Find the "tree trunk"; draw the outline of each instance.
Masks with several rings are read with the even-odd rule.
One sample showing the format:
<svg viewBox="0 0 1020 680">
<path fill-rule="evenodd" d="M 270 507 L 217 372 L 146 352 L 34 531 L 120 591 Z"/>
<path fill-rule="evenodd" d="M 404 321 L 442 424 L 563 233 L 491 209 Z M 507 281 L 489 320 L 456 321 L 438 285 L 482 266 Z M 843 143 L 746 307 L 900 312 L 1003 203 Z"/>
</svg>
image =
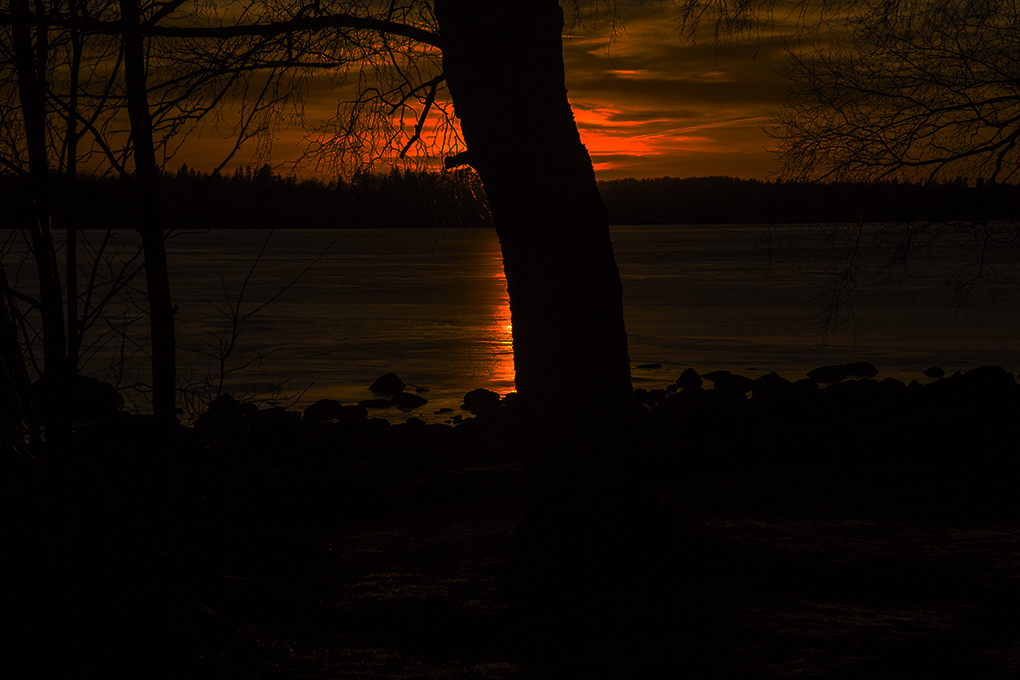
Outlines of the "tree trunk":
<svg viewBox="0 0 1020 680">
<path fill-rule="evenodd" d="M 131 124 L 132 147 L 135 170 L 134 180 L 137 198 L 137 226 L 142 238 L 150 322 L 153 414 L 161 448 L 157 451 L 156 480 L 158 487 L 156 498 L 156 514 L 164 540 L 172 540 L 174 531 L 177 464 L 176 457 L 176 379 L 174 310 L 170 291 L 166 253 L 158 200 L 158 179 L 159 169 L 156 159 L 147 89 L 147 68 L 138 0 L 119 0 L 124 26 L 124 58 L 128 111 Z"/>
<path fill-rule="evenodd" d="M 43 324 L 44 374 L 39 394 L 49 450 L 59 458 L 65 454 L 69 446 L 72 422 L 68 386 L 64 322 L 60 275 L 52 237 L 48 155 L 47 150 L 46 73 L 48 54 L 48 43 L 44 21 L 39 17 L 33 46 L 28 0 L 11 0 L 11 12 L 17 19 L 12 26 L 12 40 L 17 72 L 18 92 L 23 118 L 28 161 L 28 191 L 31 201 L 30 231 L 40 290 L 40 308 Z M 41 3 L 36 3 L 36 11 L 41 15 Z"/>
<path fill-rule="evenodd" d="M 523 0 L 512 3 L 482 3 L 471 0 L 436 0 L 435 9 L 442 37 L 444 70 L 468 150 L 466 158 L 481 176 L 501 245 L 512 316 L 516 384 L 521 405 L 523 453 L 526 467 L 528 507 L 518 531 L 534 549 L 601 550 L 600 546 L 625 540 L 655 501 L 649 489 L 636 479 L 636 440 L 631 417 L 632 391 L 622 305 L 622 287 L 612 248 L 607 213 L 598 190 L 591 160 L 580 139 L 566 94 L 562 46 L 563 14 L 556 0 Z"/>
<path fill-rule="evenodd" d="M 135 169 L 134 179 L 137 197 L 137 228 L 142 236 L 150 319 L 152 352 L 153 412 L 158 421 L 176 421 L 175 406 L 175 349 L 174 316 L 169 284 L 164 238 L 158 204 L 158 165 L 156 160 L 151 118 L 148 101 L 146 63 L 138 0 L 119 0 L 124 24 L 125 73 L 129 116 L 131 123 L 132 146 Z"/>
</svg>

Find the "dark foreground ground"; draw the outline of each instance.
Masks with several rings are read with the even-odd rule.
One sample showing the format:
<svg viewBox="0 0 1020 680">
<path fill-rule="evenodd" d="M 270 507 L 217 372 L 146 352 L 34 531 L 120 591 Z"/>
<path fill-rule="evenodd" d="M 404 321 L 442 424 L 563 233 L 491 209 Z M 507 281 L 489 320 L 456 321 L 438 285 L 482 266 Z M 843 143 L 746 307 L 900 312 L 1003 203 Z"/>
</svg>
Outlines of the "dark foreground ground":
<svg viewBox="0 0 1020 680">
<path fill-rule="evenodd" d="M 525 573 L 514 567 L 505 539 L 521 513 L 520 468 L 510 447 L 514 404 L 505 402 L 455 427 L 414 423 L 393 426 L 352 409 L 305 418 L 280 411 L 250 412 L 226 402 L 198 428 L 181 432 L 184 450 L 172 548 L 157 539 L 146 418 L 126 415 L 79 432 L 79 456 L 66 482 L 18 483 L 8 496 L 16 504 L 7 524 L 9 619 L 19 631 L 5 640 L 7 667 L 33 668 L 39 677 L 308 678 L 1015 678 L 1020 676 L 1020 445 L 1020 393 L 1011 375 L 990 371 L 914 387 L 858 379 L 823 389 L 765 379 L 751 387 L 723 376 L 710 389 L 639 390 L 635 395 L 644 470 L 662 497 L 702 523 L 668 567 L 653 575 L 640 563 L 609 581 Z"/>
</svg>

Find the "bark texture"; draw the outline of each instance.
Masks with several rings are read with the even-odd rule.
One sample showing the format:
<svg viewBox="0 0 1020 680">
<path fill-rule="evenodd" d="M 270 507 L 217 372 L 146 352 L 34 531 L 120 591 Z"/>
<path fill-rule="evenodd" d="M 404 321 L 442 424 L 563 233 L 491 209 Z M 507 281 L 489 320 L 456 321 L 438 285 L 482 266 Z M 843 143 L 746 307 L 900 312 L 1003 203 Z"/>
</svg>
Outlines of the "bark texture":
<svg viewBox="0 0 1020 680">
<path fill-rule="evenodd" d="M 466 158 L 481 176 L 501 245 L 512 315 L 516 384 L 522 411 L 522 440 L 528 480 L 528 508 L 521 527 L 534 542 L 545 547 L 591 541 L 593 534 L 626 533 L 633 518 L 651 502 L 651 494 L 635 481 L 631 416 L 631 383 L 622 305 L 622 287 L 612 248 L 607 213 L 598 190 L 590 156 L 582 144 L 567 97 L 562 52 L 563 13 L 556 0 L 523 0 L 511 3 L 481 3 L 469 0 L 437 0 L 435 6 L 443 47 L 444 70 L 468 150 Z"/>
</svg>

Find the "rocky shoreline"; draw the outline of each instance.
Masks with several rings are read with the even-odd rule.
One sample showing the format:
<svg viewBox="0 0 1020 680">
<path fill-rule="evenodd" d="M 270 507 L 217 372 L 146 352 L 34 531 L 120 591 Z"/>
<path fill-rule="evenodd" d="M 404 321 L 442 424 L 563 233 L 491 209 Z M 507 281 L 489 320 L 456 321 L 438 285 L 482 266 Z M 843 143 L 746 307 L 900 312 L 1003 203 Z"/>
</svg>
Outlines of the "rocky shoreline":
<svg viewBox="0 0 1020 680">
<path fill-rule="evenodd" d="M 638 387 L 633 391 L 635 421 L 642 432 L 671 430 L 685 441 L 724 431 L 729 439 L 742 430 L 807 432 L 837 424 L 842 436 L 854 431 L 899 425 L 909 429 L 925 429 L 918 421 L 926 414 L 945 412 L 992 413 L 1020 405 L 1020 386 L 1013 375 L 998 366 L 986 366 L 948 375 L 936 366 L 922 372 L 928 381 L 906 383 L 895 378 L 875 379 L 880 371 L 867 361 L 815 368 L 800 380 L 792 381 L 771 372 L 753 379 L 730 371 L 715 371 L 699 374 L 691 367 L 663 387 Z M 514 392 L 503 396 L 482 387 L 465 393 L 460 414 L 447 407 L 431 413 L 444 417 L 444 423 L 427 423 L 413 411 L 427 411 L 427 399 L 406 386 L 395 373 L 380 376 L 370 388 L 378 397 L 349 404 L 324 398 L 298 412 L 277 407 L 260 409 L 224 394 L 196 419 L 195 429 L 222 445 L 250 446 L 252 437 L 260 442 L 319 436 L 326 431 L 379 434 L 424 428 L 438 432 L 461 427 L 472 420 L 505 425 L 516 416 Z M 382 410 L 393 408 L 412 412 L 402 424 L 374 416 Z M 938 425 L 932 422 L 930 431 L 911 432 L 919 436 L 937 435 Z"/>
<path fill-rule="evenodd" d="M 42 677 L 237 677 L 376 678 L 701 677 L 1014 677 L 1020 596 L 1017 424 L 1020 420 L 1020 388 L 1011 374 L 992 366 L 911 383 L 874 379 L 873 366 L 852 364 L 825 368 L 802 380 L 687 370 L 663 386 L 633 391 L 638 465 L 663 501 L 703 523 L 714 539 L 687 547 L 671 578 L 648 581 L 638 565 L 626 580 L 596 590 L 580 583 L 540 585 L 513 570 L 504 540 L 522 514 L 521 462 L 513 444 L 517 420 L 515 396 L 473 389 L 447 423 L 428 423 L 414 416 L 395 424 L 373 415 L 370 406 L 322 400 L 300 411 L 255 408 L 223 395 L 190 427 L 180 427 L 172 535 L 160 526 L 150 417 L 122 413 L 78 430 L 76 456 L 63 475 L 38 488 L 24 481 L 6 497 L 18 508 L 5 535 L 19 589 L 12 615 L 21 625 L 12 645 L 34 660 Z"/>
</svg>

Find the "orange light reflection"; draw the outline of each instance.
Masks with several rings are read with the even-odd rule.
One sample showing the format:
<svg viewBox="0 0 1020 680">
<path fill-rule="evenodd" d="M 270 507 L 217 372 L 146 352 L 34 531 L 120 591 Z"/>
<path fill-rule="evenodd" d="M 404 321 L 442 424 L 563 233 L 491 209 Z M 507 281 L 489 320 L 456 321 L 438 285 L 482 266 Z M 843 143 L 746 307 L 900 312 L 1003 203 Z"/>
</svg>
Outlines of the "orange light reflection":
<svg viewBox="0 0 1020 680">
<path fill-rule="evenodd" d="M 491 319 L 488 331 L 488 341 L 491 346 L 489 372 L 488 380 L 495 389 L 503 393 L 514 390 L 515 371 L 514 364 L 511 313 L 501 258 L 497 255 L 494 259 L 494 271 L 492 276 L 498 279 L 502 293 L 497 304 L 491 309 Z"/>
</svg>

